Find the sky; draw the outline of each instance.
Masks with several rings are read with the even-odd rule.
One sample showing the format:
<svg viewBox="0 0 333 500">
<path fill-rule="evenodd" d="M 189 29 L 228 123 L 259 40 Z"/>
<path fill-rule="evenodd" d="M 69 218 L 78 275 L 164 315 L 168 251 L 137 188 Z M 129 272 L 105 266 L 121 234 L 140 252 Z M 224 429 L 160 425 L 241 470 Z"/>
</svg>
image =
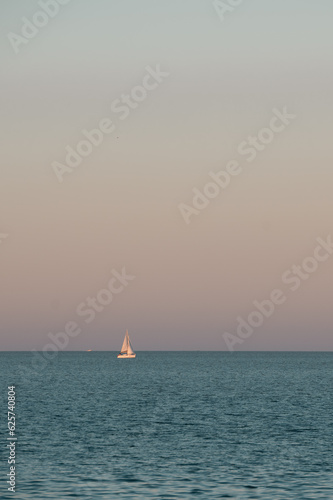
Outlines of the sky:
<svg viewBox="0 0 333 500">
<path fill-rule="evenodd" d="M 325 242 L 333 232 L 331 120 L 332 112 L 332 1 L 301 0 L 246 0 L 224 12 L 210 0 L 94 0 L 62 0 L 63 5 L 33 0 L 2 0 L 0 10 L 1 101 L 0 292 L 0 350 L 43 350 L 52 335 L 63 331 L 69 321 L 77 324 L 81 333 L 69 339 L 66 350 L 119 350 L 127 328 L 135 350 L 228 350 L 231 344 L 238 350 L 333 350 L 331 306 L 333 255 L 321 249 L 321 262 L 306 261 L 315 268 L 294 291 L 290 282 L 291 269 L 313 256 L 320 237 Z M 236 333 L 240 317 L 246 320 L 256 308 L 252 302 L 268 300 L 275 289 L 281 290 L 284 299 L 262 323 L 242 338 Z M 233 160 L 239 169 L 213 199 L 201 198 L 200 210 L 195 204 L 193 188 L 201 192 L 212 179 L 209 173 L 225 171 Z M 95 145 L 81 144 L 82 155 L 66 163 L 66 151 L 76 151 L 79 143 L 102 123 L 106 132 L 95 134 Z M 252 137 L 258 138 L 253 155 L 243 153 Z M 112 301 L 101 306 L 111 296 L 105 290 L 112 279 Z M 99 296 L 93 307 L 86 302 Z M 126 96 L 138 96 L 124 104 Z M 115 272 L 131 278 L 115 278 Z"/>
</svg>

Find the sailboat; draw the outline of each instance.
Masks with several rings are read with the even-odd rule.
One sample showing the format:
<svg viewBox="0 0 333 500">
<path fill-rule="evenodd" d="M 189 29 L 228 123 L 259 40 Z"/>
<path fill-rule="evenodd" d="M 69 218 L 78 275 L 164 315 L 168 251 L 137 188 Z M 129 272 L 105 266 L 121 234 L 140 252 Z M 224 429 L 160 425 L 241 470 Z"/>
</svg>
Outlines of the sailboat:
<svg viewBox="0 0 333 500">
<path fill-rule="evenodd" d="M 128 330 L 126 330 L 126 332 L 122 347 L 120 352 L 117 356 L 117 358 L 135 358 L 136 356 L 132 348 L 128 333 Z"/>
</svg>

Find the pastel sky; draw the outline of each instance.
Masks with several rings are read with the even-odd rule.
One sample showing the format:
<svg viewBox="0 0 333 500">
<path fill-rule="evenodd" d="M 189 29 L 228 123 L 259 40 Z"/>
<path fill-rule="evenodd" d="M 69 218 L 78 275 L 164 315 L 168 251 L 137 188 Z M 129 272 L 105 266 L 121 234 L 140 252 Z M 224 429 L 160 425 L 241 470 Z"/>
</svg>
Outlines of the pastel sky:
<svg viewBox="0 0 333 500">
<path fill-rule="evenodd" d="M 211 0 L 73 0 L 59 8 L 59 12 L 15 53 L 8 33 L 22 34 L 23 18 L 31 20 L 41 8 L 37 1 L 2 0 L 0 38 L 1 72 L 1 125 L 0 268 L 1 272 L 0 329 L 2 350 L 43 350 L 50 332 L 61 332 L 68 321 L 77 321 L 83 332 L 69 341 L 68 349 L 119 350 L 127 327 L 135 350 L 227 350 L 223 334 L 236 332 L 238 315 L 246 318 L 254 309 L 253 301 L 267 299 L 273 289 L 280 288 L 287 298 L 237 350 L 332 350 L 332 298 L 333 256 L 320 263 L 317 270 L 294 291 L 280 279 L 285 272 L 314 254 L 318 239 L 333 235 L 332 98 L 333 1 L 329 0 L 246 0 L 221 20 Z M 243 169 L 220 194 L 186 224 L 178 206 L 183 203 L 192 206 L 193 188 L 203 189 L 210 180 L 209 172 L 224 169 L 230 160 L 237 160 Z M 66 146 L 76 147 L 83 138 L 82 129 L 95 129 L 103 118 L 111 118 L 116 128 L 70 173 L 65 173 L 60 184 L 52 164 L 65 162 Z M 76 312 L 78 305 L 108 286 L 113 270 L 123 270 L 136 277 L 88 324 Z M 297 116 L 250 162 L 238 152 L 239 144 L 269 125 L 275 107 Z M 170 74 L 123 120 L 110 108 L 113 102 L 142 83 L 148 67 L 157 67 Z"/>
</svg>

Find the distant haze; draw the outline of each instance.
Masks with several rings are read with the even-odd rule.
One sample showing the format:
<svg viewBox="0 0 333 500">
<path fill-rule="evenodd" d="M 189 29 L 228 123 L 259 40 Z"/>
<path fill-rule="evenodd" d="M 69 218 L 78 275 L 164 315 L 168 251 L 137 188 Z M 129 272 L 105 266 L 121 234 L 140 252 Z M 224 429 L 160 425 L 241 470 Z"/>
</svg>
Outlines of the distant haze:
<svg viewBox="0 0 333 500">
<path fill-rule="evenodd" d="M 58 14 L 15 54 L 7 33 L 21 33 L 23 16 L 30 20 L 40 8 L 36 1 L 14 2 L 2 1 L 1 45 L 2 87 L 1 94 L 2 148 L 0 214 L 0 248 L 1 289 L 0 300 L 1 350 L 41 350 L 49 340 L 48 334 L 62 331 L 68 321 L 77 322 L 83 332 L 71 339 L 66 349 L 119 350 L 127 328 L 135 350 L 225 350 L 224 332 L 235 334 L 238 316 L 247 317 L 254 309 L 253 302 L 267 299 L 276 287 L 284 292 L 287 299 L 236 349 L 243 350 L 332 350 L 332 291 L 333 255 L 319 264 L 318 269 L 294 292 L 282 280 L 282 274 L 314 254 L 318 237 L 325 239 L 333 233 L 332 106 L 332 1 L 291 0 L 244 2 L 221 21 L 211 1 L 194 0 L 157 0 L 74 1 L 62 6 Z M 242 166 L 242 172 L 186 225 L 178 206 L 183 203 L 192 206 L 193 188 L 203 189 L 210 180 L 209 172 L 218 172 L 234 159 Z M 82 129 L 92 131 L 106 117 L 114 121 L 115 129 L 59 183 L 51 163 L 65 163 L 66 145 L 75 148 L 83 138 Z M 239 145 L 268 125 L 275 109 L 284 109 L 297 117 L 250 161 L 238 151 Z M 170 74 L 123 119 L 110 109 L 113 102 L 142 84 L 148 67 L 155 68 Z M 107 287 L 115 272 L 123 272 L 135 277 L 125 286 L 119 281 L 113 285 L 124 288 L 88 323 L 77 312 L 77 306 Z"/>
</svg>

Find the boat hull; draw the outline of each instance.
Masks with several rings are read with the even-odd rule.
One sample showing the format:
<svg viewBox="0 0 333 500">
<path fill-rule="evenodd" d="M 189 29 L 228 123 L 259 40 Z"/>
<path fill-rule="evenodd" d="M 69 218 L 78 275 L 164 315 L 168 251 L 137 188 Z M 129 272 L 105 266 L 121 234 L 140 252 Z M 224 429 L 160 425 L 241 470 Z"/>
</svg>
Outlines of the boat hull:
<svg viewBox="0 0 333 500">
<path fill-rule="evenodd" d="M 136 354 L 119 354 L 118 353 L 117 358 L 121 359 L 122 358 L 126 359 L 127 357 L 127 359 L 130 358 L 135 358 L 136 356 Z"/>
</svg>

